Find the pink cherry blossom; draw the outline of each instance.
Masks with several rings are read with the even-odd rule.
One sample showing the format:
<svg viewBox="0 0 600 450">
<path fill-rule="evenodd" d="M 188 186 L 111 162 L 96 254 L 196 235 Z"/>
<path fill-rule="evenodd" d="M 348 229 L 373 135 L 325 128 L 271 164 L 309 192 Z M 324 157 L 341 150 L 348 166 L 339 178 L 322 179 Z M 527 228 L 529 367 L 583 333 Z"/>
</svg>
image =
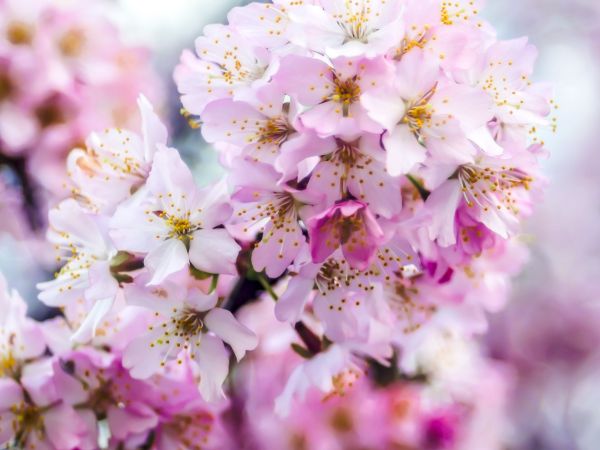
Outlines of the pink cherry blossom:
<svg viewBox="0 0 600 450">
<path fill-rule="evenodd" d="M 251 230 L 259 229 L 262 233 L 262 238 L 254 247 L 252 258 L 253 267 L 259 271 L 266 270 L 267 275 L 274 277 L 281 275 L 290 264 L 299 254 L 306 242 L 300 223 L 301 212 L 306 204 L 311 202 L 316 203 L 318 197 L 299 191 L 277 183 L 279 176 L 273 168 L 267 165 L 239 162 L 233 170 L 233 177 L 238 187 L 232 199 L 236 201 L 235 211 L 231 221 L 235 228 L 243 227 L 242 231 L 247 234 Z"/>
<path fill-rule="evenodd" d="M 207 25 L 204 30 L 204 35 L 196 39 L 196 56 L 187 51 L 182 54 L 181 64 L 176 68 L 174 75 L 179 91 L 182 95 L 182 102 L 187 111 L 193 114 L 201 114 L 208 103 L 212 101 L 227 98 L 233 98 L 237 100 L 251 99 L 255 98 L 253 88 L 264 83 L 264 79 L 268 76 L 269 61 L 266 52 L 252 45 L 248 40 L 243 38 L 234 28 L 222 25 Z"/>
<path fill-rule="evenodd" d="M 332 61 L 330 65 L 320 59 L 290 54 L 282 59 L 279 70 L 274 77 L 276 83 L 280 84 L 283 91 L 294 98 L 301 104 L 310 108 L 299 116 L 306 127 L 313 129 L 321 136 L 342 135 L 354 135 L 358 129 L 363 131 L 377 133 L 381 131 L 381 126 L 370 118 L 360 101 L 362 94 L 380 85 L 387 78 L 392 66 L 383 58 L 371 59 L 362 59 L 338 58 Z"/>
<path fill-rule="evenodd" d="M 201 374 L 200 391 L 205 399 L 213 401 L 223 396 L 222 385 L 228 372 L 229 354 L 224 346 L 223 341 L 227 342 L 232 348 L 237 359 L 241 360 L 247 350 L 253 349 L 256 345 L 256 337 L 250 330 L 238 323 L 233 315 L 225 309 L 217 307 L 218 299 L 215 293 L 207 295 L 195 289 L 188 290 L 180 285 L 173 283 L 168 285 L 163 283 L 160 287 L 129 286 L 126 291 L 130 301 L 155 311 L 156 319 L 151 326 L 126 348 L 124 355 L 124 365 L 130 369 L 133 377 L 146 378 L 155 373 L 171 359 L 176 359 L 180 365 L 188 355 L 198 365 Z"/>
<path fill-rule="evenodd" d="M 116 205 L 130 196 L 132 191 L 136 190 L 144 184 L 148 176 L 154 154 L 159 145 L 167 145 L 167 133 L 166 129 L 154 112 L 150 103 L 145 97 L 141 96 L 138 101 L 142 121 L 141 135 L 129 131 L 118 129 L 106 129 L 103 133 L 97 134 L 93 133 L 88 139 L 86 150 L 75 150 L 70 153 L 68 160 L 69 174 L 77 190 L 77 195 L 83 197 L 95 207 L 102 209 L 114 209 Z"/>
<path fill-rule="evenodd" d="M 394 83 L 390 86 L 383 86 L 379 92 L 371 91 L 362 95 L 361 100 L 371 117 L 383 125 L 387 131 L 383 139 L 387 154 L 387 169 L 393 176 L 409 172 L 417 165 L 426 161 L 428 153 L 438 161 L 463 163 L 471 161 L 476 149 L 468 139 L 470 134 L 485 126 L 492 116 L 491 103 L 482 92 L 465 86 L 452 83 L 440 78 L 440 69 L 438 63 L 422 52 L 413 51 L 407 55 L 398 63 Z"/>
<path fill-rule="evenodd" d="M 349 194 L 369 206 L 369 210 L 386 218 L 390 218 L 399 214 L 402 206 L 402 201 L 400 189 L 401 180 L 388 174 L 385 165 L 385 152 L 381 149 L 379 136 L 366 134 L 351 143 L 340 139 L 331 140 L 328 146 L 323 146 L 320 152 L 323 156 L 314 169 L 306 190 L 325 194 L 325 201 L 327 205 L 334 203 Z M 303 154 L 298 150 L 296 153 Z"/>
<path fill-rule="evenodd" d="M 38 284 L 38 288 L 42 291 L 39 296 L 40 300 L 51 306 L 64 306 L 83 298 L 90 309 L 87 316 L 74 336 L 76 340 L 85 341 L 90 339 L 103 318 L 111 309 L 119 288 L 118 283 L 111 273 L 111 260 L 117 253 L 108 236 L 108 227 L 105 218 L 84 209 L 73 198 L 63 201 L 56 209 L 51 211 L 49 216 L 50 228 L 47 239 L 55 245 L 59 253 L 58 260 L 67 262 L 57 273 L 54 280 Z"/>
<path fill-rule="evenodd" d="M 150 284 L 158 284 L 170 275 L 187 267 L 191 263 L 196 269 L 209 273 L 236 273 L 235 262 L 240 247 L 224 229 L 216 228 L 227 220 L 231 213 L 222 184 L 202 190 L 198 189 L 188 168 L 174 149 L 162 148 L 155 153 L 154 160 L 145 190 L 140 192 L 138 198 L 132 198 L 132 204 L 123 204 L 117 210 L 111 222 L 111 236 L 118 249 L 145 254 L 145 265 L 153 275 Z"/>
<path fill-rule="evenodd" d="M 362 55 L 371 57 L 385 53 L 400 38 L 403 26 L 401 11 L 404 3 L 399 0 L 388 1 L 384 0 L 369 2 L 349 2 L 342 0 L 320 0 L 314 5 L 303 5 L 292 10 L 290 14 L 293 26 L 290 32 L 292 42 L 318 53 L 324 53 L 333 59 L 339 56 L 352 57 Z"/>
<path fill-rule="evenodd" d="M 314 262 L 324 262 L 337 248 L 341 247 L 345 257 L 351 267 L 362 269 L 368 267 L 374 258 L 378 247 L 383 243 L 384 233 L 372 214 L 366 204 L 353 200 L 346 200 L 333 206 L 319 215 L 313 217 L 309 223 L 309 233 L 311 241 L 311 254 Z"/>
</svg>

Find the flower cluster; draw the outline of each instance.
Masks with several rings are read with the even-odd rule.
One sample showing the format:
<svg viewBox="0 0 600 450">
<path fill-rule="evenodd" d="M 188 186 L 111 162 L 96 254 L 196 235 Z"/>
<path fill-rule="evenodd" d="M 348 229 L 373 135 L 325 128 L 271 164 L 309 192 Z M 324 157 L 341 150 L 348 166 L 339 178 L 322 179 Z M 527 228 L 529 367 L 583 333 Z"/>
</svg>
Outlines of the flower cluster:
<svg viewBox="0 0 600 450">
<path fill-rule="evenodd" d="M 130 125 L 135 123 L 135 100 L 140 91 L 152 93 L 153 98 L 160 99 L 160 88 L 157 77 L 150 66 L 149 55 L 146 49 L 128 46 L 122 42 L 120 34 L 107 18 L 101 2 L 71 3 L 36 0 L 24 2 L 17 0 L 2 0 L 0 6 L 0 164 L 11 169 L 14 176 L 9 178 L 11 189 L 23 197 L 22 207 L 29 213 L 30 225 L 41 228 L 44 221 L 39 213 L 45 214 L 45 202 L 48 196 L 65 196 L 65 160 L 69 151 L 97 127 Z"/>
<path fill-rule="evenodd" d="M 36 322 L 26 317 L 26 305 L 17 293 L 8 291 L 4 278 L 0 276 L 0 303 L 3 313 L 0 323 L 0 446 L 4 448 L 68 450 L 72 449 L 93 450 L 100 448 L 145 448 L 159 450 L 213 448 L 222 448 L 225 436 L 218 417 L 225 404 L 208 404 L 202 400 L 197 388 L 197 375 L 189 365 L 173 366 L 147 380 L 139 380 L 132 377 L 123 365 L 122 354 L 113 346 L 111 352 L 92 346 L 80 346 L 73 350 L 66 331 L 67 323 L 63 317 L 44 322 Z"/>
<path fill-rule="evenodd" d="M 498 40 L 492 27 L 478 18 L 479 2 L 427 0 L 324 0 L 302 1 L 276 0 L 232 9 L 228 25 L 209 25 L 196 41 L 196 54 L 185 52 L 174 74 L 185 110 L 198 118 L 203 137 L 217 148 L 228 171 L 234 212 L 226 227 L 241 242 L 249 242 L 252 267 L 282 287 L 274 314 L 281 320 L 293 323 L 305 342 L 298 350 L 308 358 L 292 375 L 278 406 L 285 412 L 294 393 L 303 394 L 312 384 L 328 392 L 332 379 L 350 370 L 363 372 L 365 358 L 389 364 L 393 353 L 399 354 L 399 365 L 407 371 L 419 371 L 419 352 L 440 329 L 466 336 L 486 330 L 485 312 L 502 307 L 511 275 L 518 271 L 526 253 L 516 240 L 522 219 L 528 216 L 543 184 L 537 170 L 544 143 L 537 137 L 538 128 L 553 124 L 547 119 L 553 107 L 548 86 L 531 81 L 536 50 L 526 39 Z"/>
<path fill-rule="evenodd" d="M 60 308 L 65 320 L 56 320 L 50 336 L 71 336 L 69 347 L 113 352 L 115 372 L 143 384 L 184 370 L 197 382 L 204 402 L 222 399 L 230 366 L 230 352 L 239 362 L 277 318 L 299 338 L 284 341 L 294 364 L 271 406 L 281 417 L 292 413 L 297 398 L 340 395 L 353 384 L 371 395 L 370 384 L 378 369 L 396 380 L 425 380 L 431 388 L 461 387 L 462 375 L 453 375 L 447 341 L 458 343 L 453 355 L 472 355 L 472 335 L 486 330 L 486 312 L 502 308 L 513 276 L 527 256 L 517 238 L 522 220 L 530 213 L 543 183 L 536 168 L 544 146 L 535 135 L 553 109 L 546 86 L 530 82 L 536 51 L 525 39 L 499 41 L 490 26 L 477 18 L 477 2 L 429 0 L 276 0 L 232 9 L 228 25 L 209 25 L 196 42 L 196 55 L 186 51 L 175 73 L 186 117 L 218 151 L 227 172 L 226 180 L 201 188 L 177 150 L 168 146 L 167 132 L 147 99 L 140 96 L 141 133 L 117 128 L 90 135 L 83 147 L 72 151 L 67 160 L 73 195 L 50 212 L 48 239 L 57 248 L 60 267 L 52 281 L 40 284 L 42 302 Z M 257 323 L 245 325 L 233 314 L 259 297 L 262 290 L 276 301 Z M 58 364 L 63 376 L 80 379 L 76 358 Z M 430 426 L 444 428 L 461 415 L 450 400 L 452 412 Z M 404 441 L 390 437 L 386 445 L 424 445 L 422 438 Z M 129 434 L 117 429 L 110 432 L 116 439 Z M 130 404 L 120 400 L 120 412 Z M 148 440 L 147 427 L 139 431 Z"/>
<path fill-rule="evenodd" d="M 40 300 L 50 306 L 61 308 L 69 326 L 74 343 L 86 343 L 123 350 L 123 364 L 135 378 L 148 379 L 170 364 L 183 365 L 193 362 L 200 375 L 200 391 L 206 400 L 217 400 L 223 396 L 222 386 L 229 369 L 229 354 L 223 342 L 230 346 L 239 360 L 256 345 L 256 338 L 252 332 L 238 323 L 230 311 L 224 308 L 229 278 L 236 273 L 235 263 L 240 247 L 223 227 L 232 212 L 222 183 L 203 189 L 198 188 L 189 169 L 181 159 L 177 150 L 167 147 L 167 132 L 145 97 L 139 97 L 142 135 L 119 129 L 109 129 L 89 137 L 85 149 L 76 149 L 69 156 L 69 170 L 76 195 L 62 202 L 50 212 L 48 238 L 58 252 L 57 260 L 64 263 L 52 281 L 40 284 Z"/>
<path fill-rule="evenodd" d="M 481 357 L 475 344 L 458 336 L 449 339 L 440 337 L 430 342 L 427 359 L 423 353 L 423 373 L 418 376 L 399 378 L 396 368 L 373 363 L 369 377 L 359 377 L 355 372 L 333 378 L 333 390 L 324 396 L 318 391 L 308 392 L 304 402 L 293 407 L 286 418 L 278 417 L 273 411 L 273 403 L 283 388 L 285 380 L 302 359 L 290 349 L 290 344 L 299 345 L 301 340 L 284 325 L 273 322 L 267 325 L 265 318 L 273 314 L 273 301 L 265 295 L 261 300 L 246 306 L 239 312 L 240 320 L 250 327 L 261 330 L 259 347 L 241 364 L 233 400 L 245 412 L 236 424 L 239 437 L 236 448 L 276 449 L 289 450 L 301 448 L 336 450 L 351 448 L 391 449 L 398 448 L 431 450 L 446 449 L 474 450 L 500 448 L 505 440 L 503 433 L 506 418 L 504 400 L 511 381 L 500 365 Z"/>
</svg>

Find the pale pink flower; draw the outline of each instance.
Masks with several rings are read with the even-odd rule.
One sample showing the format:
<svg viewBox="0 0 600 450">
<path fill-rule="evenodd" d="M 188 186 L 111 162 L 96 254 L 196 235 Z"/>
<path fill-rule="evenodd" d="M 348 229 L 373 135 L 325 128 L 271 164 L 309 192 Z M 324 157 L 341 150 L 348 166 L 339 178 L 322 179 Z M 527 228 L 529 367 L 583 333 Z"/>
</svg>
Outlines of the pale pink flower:
<svg viewBox="0 0 600 450">
<path fill-rule="evenodd" d="M 72 302 L 83 301 L 88 305 L 89 311 L 86 318 L 72 338 L 84 342 L 90 339 L 103 318 L 111 309 L 119 289 L 118 283 L 111 272 L 111 260 L 117 253 L 108 236 L 108 227 L 105 218 L 84 209 L 74 199 L 68 199 L 51 211 L 49 216 L 50 228 L 48 232 L 48 240 L 55 245 L 59 253 L 58 260 L 67 262 L 57 273 L 54 280 L 37 284 L 40 290 L 39 299 L 50 306 L 65 306 Z"/>
<path fill-rule="evenodd" d="M 289 14 L 293 25 L 289 33 L 293 43 L 319 53 L 323 53 L 332 58 L 343 56 L 347 57 L 366 56 L 370 58 L 383 54 L 399 40 L 402 34 L 402 0 L 379 0 L 366 2 L 362 1 L 350 2 L 343 0 L 320 0 L 314 5 L 306 4 L 291 10 Z"/>
<path fill-rule="evenodd" d="M 536 169 L 535 157 L 530 154 L 521 154 L 515 157 L 497 158 L 484 155 L 478 156 L 473 163 L 460 166 L 456 169 L 456 176 L 446 181 L 433 192 L 426 202 L 426 208 L 431 211 L 432 220 L 428 227 L 430 239 L 437 239 L 439 244 L 446 247 L 455 244 L 458 239 L 471 239 L 464 235 L 464 228 L 460 231 L 457 226 L 457 211 L 460 207 L 463 215 L 468 215 L 474 220 L 505 239 L 517 231 L 521 218 L 529 214 L 531 201 L 530 190 L 535 181 Z"/>
<path fill-rule="evenodd" d="M 282 393 L 275 399 L 275 413 L 280 416 L 285 417 L 289 415 L 295 401 L 304 399 L 310 389 L 316 388 L 324 394 L 343 389 L 352 384 L 361 376 L 363 376 L 365 367 L 358 355 L 368 356 L 376 360 L 384 362 L 387 358 L 391 357 L 392 351 L 391 347 L 375 345 L 371 346 L 362 344 L 358 345 L 349 343 L 345 345 L 332 344 L 328 349 L 303 362 L 296 367 L 291 374 Z"/>
<path fill-rule="evenodd" d="M 279 176 L 271 166 L 241 161 L 234 167 L 231 177 L 238 186 L 236 191 L 232 198 L 236 203 L 230 227 L 239 229 L 246 234 L 251 231 L 263 233 L 261 240 L 255 244 L 252 254 L 252 265 L 258 271 L 265 270 L 270 277 L 279 277 L 307 244 L 300 223 L 302 210 L 307 203 L 316 203 L 319 197 L 277 183 Z"/>
<path fill-rule="evenodd" d="M 149 174 L 154 154 L 159 146 L 167 145 L 167 130 L 155 113 L 150 103 L 144 96 L 140 96 L 138 102 L 141 118 L 141 135 L 122 129 L 107 129 L 102 133 L 98 134 L 94 133 L 88 138 L 85 150 L 75 149 L 69 155 L 67 164 L 70 177 L 76 188 L 76 195 L 81 196 L 94 207 L 111 212 L 121 202 L 126 199 L 144 184 Z"/>
<path fill-rule="evenodd" d="M 157 317 L 151 326 L 125 349 L 123 364 L 131 370 L 132 377 L 147 378 L 156 372 L 170 360 L 177 360 L 180 365 L 188 355 L 200 368 L 200 391 L 206 400 L 213 401 L 223 397 L 222 385 L 228 373 L 229 367 L 229 354 L 222 341 L 227 342 L 232 348 L 237 359 L 241 360 L 247 351 L 256 347 L 257 339 L 253 332 L 238 322 L 230 312 L 217 306 L 218 300 L 216 293 L 206 295 L 193 288 L 189 290 L 180 284 L 167 282 L 158 287 L 133 284 L 125 287 L 129 302 L 154 310 Z"/>
<path fill-rule="evenodd" d="M 217 228 L 229 218 L 231 211 L 222 183 L 210 188 L 199 190 L 189 169 L 181 159 L 176 149 L 162 148 L 155 153 L 152 168 L 145 187 L 138 197 L 134 197 L 130 203 L 122 204 L 116 211 L 111 221 L 111 235 L 118 249 L 145 254 L 144 264 L 152 274 L 151 284 L 158 284 L 170 275 L 187 267 L 191 263 L 196 269 L 209 273 L 236 274 L 235 261 L 240 248 L 225 229 Z"/>
<path fill-rule="evenodd" d="M 529 43 L 526 37 L 518 39 L 496 42 L 487 49 L 485 53 L 479 55 L 479 60 L 465 71 L 466 80 L 487 93 L 494 100 L 494 120 L 490 125 L 496 141 L 506 148 L 522 150 L 528 147 L 533 132 L 538 128 L 550 127 L 550 122 L 547 118 L 554 106 L 551 101 L 552 91 L 548 84 L 532 82 L 533 69 L 538 53 L 535 47 Z M 537 142 L 541 139 L 533 134 Z"/>
<path fill-rule="evenodd" d="M 181 57 L 181 63 L 176 69 L 174 75 L 179 91 L 182 95 L 181 100 L 186 110 L 193 114 L 201 115 L 204 109 L 211 101 L 227 98 L 233 98 L 237 100 L 254 99 L 255 95 L 253 91 L 256 87 L 265 84 L 269 76 L 269 64 L 268 53 L 263 49 L 254 47 L 251 42 L 240 35 L 233 27 L 222 25 L 209 25 L 204 28 L 204 35 L 196 39 L 196 56 L 186 50 Z"/>
<path fill-rule="evenodd" d="M 398 215 L 402 209 L 401 184 L 401 179 L 389 175 L 385 166 L 385 152 L 381 149 L 379 135 L 363 134 L 359 139 L 349 142 L 341 139 L 329 140 L 317 149 L 321 155 L 321 160 L 314 168 L 306 190 L 324 195 L 324 201 L 326 205 L 330 205 L 343 198 L 349 194 L 358 200 L 367 204 L 372 212 L 387 218 L 391 218 Z M 299 159 L 303 152 L 297 149 L 295 157 Z"/>
<path fill-rule="evenodd" d="M 436 0 L 406 0 L 402 14 L 404 21 L 403 35 L 389 53 L 390 57 L 399 60 L 409 52 L 423 50 L 439 61 L 442 67 L 452 72 L 458 69 L 467 68 L 475 62 L 477 53 L 494 39 L 493 33 L 479 17 L 483 1 L 463 0 L 452 2 Z"/>
<path fill-rule="evenodd" d="M 387 153 L 387 170 L 392 175 L 398 175 L 410 172 L 419 164 L 426 162 L 429 153 L 435 161 L 462 163 L 471 162 L 475 153 L 475 148 L 469 139 L 470 134 L 486 126 L 492 115 L 490 99 L 481 91 L 470 87 L 453 83 L 443 78 L 438 63 L 423 52 L 413 51 L 406 55 L 396 66 L 396 73 L 392 83 L 377 90 L 371 90 L 362 95 L 361 101 L 371 118 L 379 122 L 387 131 L 382 139 Z"/>
<path fill-rule="evenodd" d="M 381 132 L 381 126 L 370 118 L 360 101 L 361 95 L 379 86 L 390 76 L 391 64 L 383 58 L 369 59 L 352 59 L 340 57 L 332 61 L 332 66 L 320 59 L 293 54 L 281 59 L 280 68 L 274 77 L 274 82 L 280 85 L 282 90 L 309 109 L 300 115 L 302 123 L 307 127 L 313 129 L 321 136 L 342 135 L 356 136 L 359 131 L 377 133 Z"/>
<path fill-rule="evenodd" d="M 301 151 L 308 151 L 320 142 L 316 135 L 305 129 L 298 119 L 298 108 L 296 102 L 292 101 L 283 103 L 284 96 L 276 89 L 271 88 L 262 92 L 260 101 L 244 102 L 225 99 L 212 102 L 208 105 L 202 114 L 202 134 L 205 140 L 218 146 L 225 144 L 234 146 L 240 149 L 243 157 L 256 161 L 272 164 L 280 154 Z"/>
<path fill-rule="evenodd" d="M 54 380 L 51 359 L 43 359 L 24 366 L 20 376 L 20 385 L 8 379 L 0 379 L 0 388 L 3 392 L 0 398 L 0 414 L 4 422 L 0 438 L 1 443 L 11 442 L 18 448 L 36 448 L 52 450 L 71 450 L 77 448 L 84 450 L 93 450 L 94 446 L 90 441 L 90 433 L 83 415 L 78 414 L 73 407 L 64 396 L 67 392 L 60 391 L 57 387 Z"/>
</svg>

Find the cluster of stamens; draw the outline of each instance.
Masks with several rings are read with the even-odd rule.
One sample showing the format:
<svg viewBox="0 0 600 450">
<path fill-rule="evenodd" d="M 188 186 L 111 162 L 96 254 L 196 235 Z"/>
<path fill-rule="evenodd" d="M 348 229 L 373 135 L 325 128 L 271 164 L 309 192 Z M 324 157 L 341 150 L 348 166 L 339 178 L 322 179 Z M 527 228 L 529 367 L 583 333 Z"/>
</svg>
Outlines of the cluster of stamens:
<svg viewBox="0 0 600 450">
<path fill-rule="evenodd" d="M 361 93 L 361 89 L 358 83 L 358 76 L 351 77 L 343 80 L 334 73 L 333 76 L 333 91 L 329 97 L 324 100 L 330 100 L 342 104 L 342 112 L 344 117 L 349 117 L 349 107 L 351 105 L 359 100 Z"/>
<path fill-rule="evenodd" d="M 453 25 L 456 20 L 468 21 L 473 16 L 478 14 L 478 11 L 475 7 L 475 2 L 471 0 L 466 2 L 463 0 L 450 0 L 446 1 L 442 1 L 440 9 L 440 22 L 446 25 Z"/>
<path fill-rule="evenodd" d="M 168 346 L 169 350 L 166 355 L 161 364 L 164 366 L 169 353 L 174 347 L 178 351 L 182 349 L 190 351 L 191 356 L 194 356 L 195 348 L 200 346 L 200 337 L 206 330 L 204 320 L 206 313 L 187 306 L 180 308 L 173 308 L 171 318 L 159 325 L 163 331 L 161 335 L 149 345 L 152 349 L 157 346 Z M 149 331 L 153 331 L 155 327 L 149 325 Z M 178 363 L 182 365 L 182 360 L 178 358 Z M 155 314 L 159 317 L 159 312 Z"/>
<path fill-rule="evenodd" d="M 429 103 L 436 91 L 438 85 L 434 85 L 431 89 L 424 94 L 421 98 L 408 104 L 406 112 L 402 122 L 408 125 L 410 129 L 417 137 L 421 137 L 421 132 L 422 128 L 430 125 L 433 115 L 432 107 Z"/>
<path fill-rule="evenodd" d="M 375 30 L 370 27 L 370 21 L 373 11 L 370 5 L 370 0 L 361 0 L 359 1 L 346 2 L 346 10 L 344 13 L 334 14 L 333 17 L 336 21 L 339 27 L 343 30 L 346 37 L 346 42 L 351 41 L 358 41 L 366 43 L 370 34 Z M 379 12 L 375 12 L 375 16 L 379 16 Z"/>
<path fill-rule="evenodd" d="M 411 281 L 404 279 L 396 279 L 390 286 L 388 298 L 388 303 L 396 315 L 398 319 L 404 323 L 403 333 L 408 334 L 418 331 L 433 315 L 437 310 L 436 306 L 428 303 L 422 298 L 416 299 L 419 295 L 419 290 Z"/>
<path fill-rule="evenodd" d="M 498 170 L 488 167 L 480 167 L 473 165 L 463 165 L 458 172 L 458 177 L 467 206 L 472 208 L 476 205 L 486 212 L 492 209 L 502 210 L 504 208 L 514 214 L 518 214 L 517 201 L 513 195 L 513 191 L 517 189 L 522 189 L 529 190 L 532 182 L 533 178 L 519 169 L 513 167 L 503 166 Z"/>
</svg>

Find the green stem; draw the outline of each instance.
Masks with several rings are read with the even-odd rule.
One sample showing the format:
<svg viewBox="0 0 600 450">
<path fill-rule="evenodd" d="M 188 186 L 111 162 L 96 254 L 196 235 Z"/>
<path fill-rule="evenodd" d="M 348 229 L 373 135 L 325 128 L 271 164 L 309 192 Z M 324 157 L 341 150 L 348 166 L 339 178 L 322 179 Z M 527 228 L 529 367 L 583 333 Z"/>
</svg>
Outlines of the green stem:
<svg viewBox="0 0 600 450">
<path fill-rule="evenodd" d="M 263 288 L 273 299 L 273 300 L 278 301 L 279 297 L 278 296 L 273 289 L 271 285 L 263 273 L 256 273 L 256 275 L 257 279 Z"/>
<path fill-rule="evenodd" d="M 417 190 L 422 198 L 425 202 L 427 200 L 430 194 L 430 192 L 426 189 L 424 187 L 415 177 L 407 173 L 406 177 Z"/>
</svg>

